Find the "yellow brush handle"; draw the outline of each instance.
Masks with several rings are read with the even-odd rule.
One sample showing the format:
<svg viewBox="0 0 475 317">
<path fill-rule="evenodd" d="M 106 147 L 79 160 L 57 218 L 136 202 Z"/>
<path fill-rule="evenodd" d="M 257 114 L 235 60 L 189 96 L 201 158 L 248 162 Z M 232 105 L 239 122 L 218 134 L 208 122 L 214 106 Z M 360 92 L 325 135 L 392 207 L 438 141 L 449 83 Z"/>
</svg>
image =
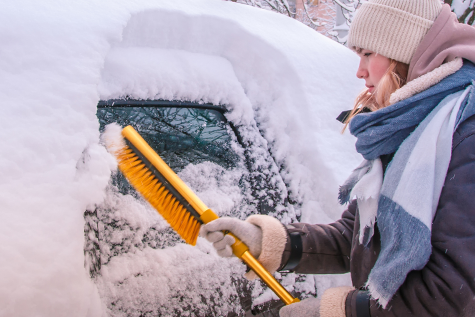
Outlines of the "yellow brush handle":
<svg viewBox="0 0 475 317">
<path fill-rule="evenodd" d="M 301 301 L 297 298 L 294 298 L 254 257 L 249 251 L 248 247 L 239 239 L 231 233 L 227 233 L 235 238 L 236 242 L 232 245 L 233 253 L 239 258 L 262 279 L 268 287 L 272 289 L 277 296 L 287 305 Z M 201 215 L 201 219 L 204 223 L 208 223 L 219 218 L 210 208 Z"/>
<path fill-rule="evenodd" d="M 174 189 L 176 189 L 184 198 L 196 211 L 200 215 L 200 219 L 205 223 L 219 218 L 216 214 L 207 207 L 196 195 L 173 171 L 147 143 L 132 126 L 127 126 L 122 131 L 122 135 L 131 142 L 150 163 L 157 168 Z M 293 298 L 292 296 L 250 253 L 248 247 L 238 238 L 231 234 L 236 240 L 232 247 L 234 254 L 241 259 L 272 289 L 283 302 L 287 305 L 301 301 L 297 298 Z"/>
</svg>

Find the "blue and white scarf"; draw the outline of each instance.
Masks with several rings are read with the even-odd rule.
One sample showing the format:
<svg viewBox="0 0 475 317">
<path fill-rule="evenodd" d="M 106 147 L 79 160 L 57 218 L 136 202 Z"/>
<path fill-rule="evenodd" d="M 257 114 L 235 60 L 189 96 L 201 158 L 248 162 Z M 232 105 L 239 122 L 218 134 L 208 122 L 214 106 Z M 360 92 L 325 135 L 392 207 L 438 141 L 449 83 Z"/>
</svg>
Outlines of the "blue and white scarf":
<svg viewBox="0 0 475 317">
<path fill-rule="evenodd" d="M 460 123 L 475 113 L 475 65 L 467 62 L 459 71 L 421 93 L 375 112 L 359 114 L 353 118 L 350 124 L 350 132 L 357 137 L 356 149 L 366 159 L 352 174 L 340 189 L 340 200 L 343 204 L 356 195 L 360 216 L 360 243 L 368 244 L 373 234 L 373 227 L 376 220 L 381 237 L 381 251 L 366 284 L 372 297 L 385 307 L 401 285 L 410 271 L 422 269 L 428 261 L 432 251 L 431 240 L 431 227 L 447 172 L 451 157 L 453 133 Z M 379 156 L 396 152 L 383 177 L 382 165 Z"/>
</svg>

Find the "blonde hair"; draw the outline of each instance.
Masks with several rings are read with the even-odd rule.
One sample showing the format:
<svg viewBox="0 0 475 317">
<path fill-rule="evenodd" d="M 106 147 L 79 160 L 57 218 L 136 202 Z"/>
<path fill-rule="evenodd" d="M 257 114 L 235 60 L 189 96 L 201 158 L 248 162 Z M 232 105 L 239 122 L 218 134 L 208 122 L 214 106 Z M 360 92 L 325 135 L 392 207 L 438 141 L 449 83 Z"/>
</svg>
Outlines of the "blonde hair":
<svg viewBox="0 0 475 317">
<path fill-rule="evenodd" d="M 378 84 L 373 93 L 370 93 L 368 89 L 365 90 L 356 98 L 354 107 L 345 120 L 345 125 L 342 132 L 344 132 L 352 118 L 356 115 L 364 110 L 365 108 L 374 111 L 389 106 L 390 102 L 389 102 L 391 94 L 406 84 L 409 65 L 392 59 L 390 59 L 390 65 Z"/>
</svg>

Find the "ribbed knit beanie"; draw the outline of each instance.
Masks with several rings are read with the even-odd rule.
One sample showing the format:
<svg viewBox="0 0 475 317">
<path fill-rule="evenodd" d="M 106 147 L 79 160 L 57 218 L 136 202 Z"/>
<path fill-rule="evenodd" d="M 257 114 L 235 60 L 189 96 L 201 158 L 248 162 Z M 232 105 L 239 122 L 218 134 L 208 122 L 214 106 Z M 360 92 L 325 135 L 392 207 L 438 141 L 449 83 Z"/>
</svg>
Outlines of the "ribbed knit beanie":
<svg viewBox="0 0 475 317">
<path fill-rule="evenodd" d="M 370 0 L 362 5 L 357 11 L 349 31 L 348 40 L 348 47 L 352 49 L 356 47 L 373 51 L 384 56 L 404 63 L 409 64 L 418 46 L 440 12 L 442 7 L 440 0 Z"/>
</svg>

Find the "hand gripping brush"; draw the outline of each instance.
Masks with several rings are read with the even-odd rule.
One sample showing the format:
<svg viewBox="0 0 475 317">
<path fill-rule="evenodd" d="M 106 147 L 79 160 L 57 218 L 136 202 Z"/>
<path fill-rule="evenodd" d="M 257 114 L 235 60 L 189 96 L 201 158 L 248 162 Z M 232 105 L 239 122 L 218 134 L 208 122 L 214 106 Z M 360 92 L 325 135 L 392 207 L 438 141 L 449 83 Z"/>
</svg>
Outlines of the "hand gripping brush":
<svg viewBox="0 0 475 317">
<path fill-rule="evenodd" d="M 201 224 L 211 222 L 219 217 L 203 203 L 194 193 L 171 169 L 137 132 L 133 127 L 127 126 L 121 131 L 126 144 L 108 146 L 109 150 L 117 159 L 119 168 L 131 184 L 165 219 L 176 232 L 189 244 L 196 245 Z M 293 297 L 251 254 L 247 246 L 231 233 L 227 233 L 232 235 L 236 240 L 232 247 L 234 255 L 238 257 L 264 281 L 286 305 L 300 301 Z"/>
</svg>

